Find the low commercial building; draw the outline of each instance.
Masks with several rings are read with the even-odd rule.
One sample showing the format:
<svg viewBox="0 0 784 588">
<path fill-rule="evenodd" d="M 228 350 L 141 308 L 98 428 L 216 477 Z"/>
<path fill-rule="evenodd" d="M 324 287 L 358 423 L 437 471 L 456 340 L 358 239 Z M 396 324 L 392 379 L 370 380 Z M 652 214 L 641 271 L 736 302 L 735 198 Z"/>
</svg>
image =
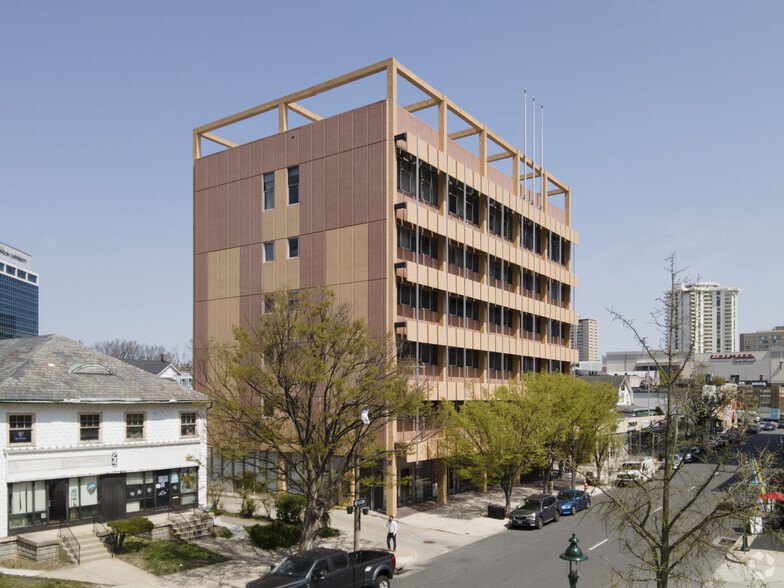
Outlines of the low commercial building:
<svg viewBox="0 0 784 588">
<path fill-rule="evenodd" d="M 104 521 L 206 504 L 206 454 L 206 396 L 151 374 L 58 334 L 0 341 L 0 434 L 3 450 L 0 466 L 0 537 L 41 529 L 55 524 L 91 521 L 95 516 Z"/>
</svg>

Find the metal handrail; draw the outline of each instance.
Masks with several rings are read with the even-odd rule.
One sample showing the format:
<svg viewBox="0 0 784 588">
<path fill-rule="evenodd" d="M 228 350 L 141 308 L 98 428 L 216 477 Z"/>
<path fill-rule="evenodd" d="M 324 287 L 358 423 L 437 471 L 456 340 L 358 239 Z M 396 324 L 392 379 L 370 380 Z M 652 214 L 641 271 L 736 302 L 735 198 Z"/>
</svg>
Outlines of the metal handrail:
<svg viewBox="0 0 784 588">
<path fill-rule="evenodd" d="M 98 515 L 93 515 L 93 533 L 109 547 L 109 551 L 113 559 L 116 546 L 116 534 L 115 530 L 108 527 L 99 519 Z"/>
<path fill-rule="evenodd" d="M 81 547 L 72 530 L 66 525 L 64 520 L 61 520 L 59 524 L 59 537 L 64 539 L 68 547 L 76 557 L 78 566 L 80 563 L 80 549 Z M 66 532 L 65 536 L 63 532 L 64 528 Z M 75 549 L 73 548 L 75 543 Z"/>
</svg>

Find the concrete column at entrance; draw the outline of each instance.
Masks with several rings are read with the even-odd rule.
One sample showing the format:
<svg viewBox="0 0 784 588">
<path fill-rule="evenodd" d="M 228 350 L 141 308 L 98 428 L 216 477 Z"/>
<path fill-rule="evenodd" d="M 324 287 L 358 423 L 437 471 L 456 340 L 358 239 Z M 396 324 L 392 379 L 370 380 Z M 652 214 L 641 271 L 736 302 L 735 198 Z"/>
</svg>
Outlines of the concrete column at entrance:
<svg viewBox="0 0 784 588">
<path fill-rule="evenodd" d="M 436 460 L 437 468 L 437 481 L 438 485 L 437 500 L 438 504 L 447 504 L 447 465 L 446 460 L 442 459 Z"/>
<path fill-rule="evenodd" d="M 285 460 L 278 454 L 277 461 L 277 466 L 278 470 L 277 479 L 277 489 L 279 493 L 286 492 L 287 488 L 286 479 L 282 476 L 280 472 L 285 470 Z"/>
<path fill-rule="evenodd" d="M 387 481 L 385 501 L 386 503 L 386 514 L 397 517 L 397 456 L 394 454 L 390 454 L 387 461 L 388 464 L 386 470 Z"/>
</svg>

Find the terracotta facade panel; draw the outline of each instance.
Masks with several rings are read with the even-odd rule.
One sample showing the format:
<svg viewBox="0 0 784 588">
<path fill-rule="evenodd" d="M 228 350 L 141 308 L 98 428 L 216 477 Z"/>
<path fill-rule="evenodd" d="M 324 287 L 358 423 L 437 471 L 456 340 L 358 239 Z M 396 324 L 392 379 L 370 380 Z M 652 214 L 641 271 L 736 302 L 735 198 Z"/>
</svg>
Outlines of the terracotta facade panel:
<svg viewBox="0 0 784 588">
<path fill-rule="evenodd" d="M 324 185 L 325 189 L 324 193 L 325 205 L 325 229 L 329 230 L 339 228 L 339 156 L 333 155 L 325 158 L 325 162 Z"/>
<path fill-rule="evenodd" d="M 246 178 L 238 181 L 238 214 L 239 216 L 238 245 L 246 245 L 251 243 L 251 216 L 252 212 L 251 207 L 251 195 L 252 183 L 250 178 Z"/>
<path fill-rule="evenodd" d="M 317 286 L 326 285 L 326 234 L 324 231 L 312 234 L 311 247 L 312 251 L 310 275 L 311 286 Z"/>
<path fill-rule="evenodd" d="M 368 114 L 368 143 L 370 144 L 386 140 L 386 100 L 369 105 L 367 108 Z"/>
<path fill-rule="evenodd" d="M 299 238 L 300 252 L 299 279 L 300 287 L 304 289 L 311 287 L 313 285 L 312 278 L 312 271 L 313 257 L 315 253 L 313 247 L 313 243 L 314 239 L 312 234 L 308 233 L 304 233 Z"/>
<path fill-rule="evenodd" d="M 352 172 L 352 192 L 353 196 L 352 213 L 352 222 L 355 224 L 366 223 L 368 219 L 368 151 L 367 147 L 360 147 L 351 152 L 353 157 Z"/>
<path fill-rule="evenodd" d="M 287 167 L 287 146 L 288 138 L 287 134 L 279 134 L 274 136 L 274 169 L 277 170 L 282 169 Z"/>
<path fill-rule="evenodd" d="M 203 190 L 195 193 L 194 202 L 194 254 L 199 254 L 208 250 L 208 244 L 209 226 L 208 219 L 209 197 L 209 190 Z"/>
<path fill-rule="evenodd" d="M 338 191 L 339 197 L 338 205 L 339 211 L 339 225 L 341 228 L 349 226 L 353 224 L 353 192 L 352 183 L 353 175 L 352 171 L 353 165 L 353 159 L 351 151 L 339 153 L 339 174 L 338 179 L 339 187 Z"/>
<path fill-rule="evenodd" d="M 325 230 L 326 226 L 326 162 L 322 157 L 321 159 L 314 160 L 311 169 L 312 179 L 310 184 L 311 196 L 310 203 L 303 201 L 300 206 L 305 208 L 309 208 L 309 212 L 302 212 L 310 215 L 311 231 L 314 232 Z"/>
<path fill-rule="evenodd" d="M 386 308 L 387 304 L 386 297 L 386 280 L 382 279 L 371 279 L 368 283 L 368 325 L 372 332 L 377 333 L 386 333 Z"/>
<path fill-rule="evenodd" d="M 340 126 L 338 117 L 333 117 L 325 119 L 326 126 L 325 135 L 325 156 L 335 155 L 339 152 L 340 144 Z"/>
<path fill-rule="evenodd" d="M 354 134 L 353 127 L 353 111 L 349 111 L 338 115 L 339 127 L 339 149 L 341 153 L 351 150 L 353 146 L 353 138 Z"/>
<path fill-rule="evenodd" d="M 353 110 L 353 135 L 352 146 L 354 149 L 368 145 L 368 107 Z"/>
<path fill-rule="evenodd" d="M 300 157 L 300 149 L 299 145 L 300 141 L 300 130 L 296 129 L 286 133 L 286 167 L 291 167 L 299 164 L 301 160 Z"/>
<path fill-rule="evenodd" d="M 320 121 L 316 122 L 311 125 L 312 134 L 311 143 L 311 158 L 314 160 L 324 157 L 326 152 L 325 142 L 326 128 L 326 123 L 325 119 Z"/>
<path fill-rule="evenodd" d="M 215 173 L 213 185 L 217 186 L 226 183 L 228 171 L 228 150 L 225 150 L 214 154 L 215 164 L 214 173 Z"/>
<path fill-rule="evenodd" d="M 226 204 L 228 197 L 228 187 L 225 183 L 217 186 L 217 194 L 215 210 L 215 229 L 217 233 L 216 245 L 216 249 L 227 249 L 229 240 L 228 237 L 228 213 Z"/>
<path fill-rule="evenodd" d="M 261 242 L 262 238 L 262 205 L 263 195 L 262 176 L 257 175 L 250 178 L 250 207 L 249 211 L 250 227 L 250 243 L 256 243 Z"/>
<path fill-rule="evenodd" d="M 262 140 L 257 140 L 250 143 L 250 163 L 249 174 L 251 176 L 260 174 L 262 169 Z"/>
<path fill-rule="evenodd" d="M 379 279 L 385 277 L 386 265 L 386 224 L 383 220 L 369 223 L 368 234 L 368 279 L 373 280 Z"/>
<path fill-rule="evenodd" d="M 297 160 L 299 162 L 307 162 L 312 160 L 312 135 L 313 125 L 306 125 L 298 129 L 299 133 L 299 138 L 298 142 L 299 148 L 299 154 Z"/>
<path fill-rule="evenodd" d="M 208 162 L 205 158 L 194 161 L 194 191 L 196 192 L 208 188 Z"/>
<path fill-rule="evenodd" d="M 251 158 L 251 152 L 252 148 L 251 144 L 245 144 L 238 147 L 239 169 L 239 178 L 246 178 L 250 176 Z"/>
<path fill-rule="evenodd" d="M 241 213 L 239 202 L 239 182 L 235 181 L 227 184 L 227 197 L 225 205 L 227 240 L 227 247 L 238 247 L 240 244 L 240 235 Z"/>
<path fill-rule="evenodd" d="M 206 254 L 199 254 L 195 256 L 194 269 L 194 276 L 195 288 L 194 293 L 195 301 L 199 302 L 207 299 L 208 273 L 207 258 L 208 258 Z"/>
<path fill-rule="evenodd" d="M 379 143 L 371 144 L 368 149 L 367 195 L 368 203 L 368 221 L 373 221 L 385 219 L 387 215 L 386 190 L 385 163 L 386 152 L 385 149 L 385 142 Z"/>
<path fill-rule="evenodd" d="M 227 149 L 227 170 L 226 181 L 229 182 L 236 181 L 240 176 L 240 151 L 241 147 Z"/>
<path fill-rule="evenodd" d="M 300 209 L 300 234 L 309 234 L 312 230 L 312 192 L 311 187 L 313 163 L 309 161 L 299 164 L 299 196 L 300 204 L 298 205 Z"/>
<path fill-rule="evenodd" d="M 267 137 L 262 140 L 262 166 L 261 173 L 273 172 L 275 168 L 275 142 L 274 135 L 270 137 Z"/>
<path fill-rule="evenodd" d="M 219 228 L 217 224 L 218 216 L 218 187 L 208 189 L 207 194 L 207 224 L 209 228 L 207 247 L 207 251 L 214 251 L 218 248 L 219 232 Z"/>
</svg>

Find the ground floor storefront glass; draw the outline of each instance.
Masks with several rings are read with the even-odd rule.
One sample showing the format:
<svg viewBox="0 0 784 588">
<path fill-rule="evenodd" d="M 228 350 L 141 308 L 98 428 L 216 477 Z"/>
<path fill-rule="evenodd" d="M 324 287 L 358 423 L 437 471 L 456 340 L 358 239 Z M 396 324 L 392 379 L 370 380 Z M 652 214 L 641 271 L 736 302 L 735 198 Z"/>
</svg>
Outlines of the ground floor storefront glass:
<svg viewBox="0 0 784 588">
<path fill-rule="evenodd" d="M 161 510 L 191 507 L 198 503 L 198 468 L 192 467 L 99 476 L 91 476 L 12 483 L 8 485 L 9 509 L 9 532 L 15 532 L 45 525 L 90 520 L 95 516 L 107 521 Z"/>
</svg>

